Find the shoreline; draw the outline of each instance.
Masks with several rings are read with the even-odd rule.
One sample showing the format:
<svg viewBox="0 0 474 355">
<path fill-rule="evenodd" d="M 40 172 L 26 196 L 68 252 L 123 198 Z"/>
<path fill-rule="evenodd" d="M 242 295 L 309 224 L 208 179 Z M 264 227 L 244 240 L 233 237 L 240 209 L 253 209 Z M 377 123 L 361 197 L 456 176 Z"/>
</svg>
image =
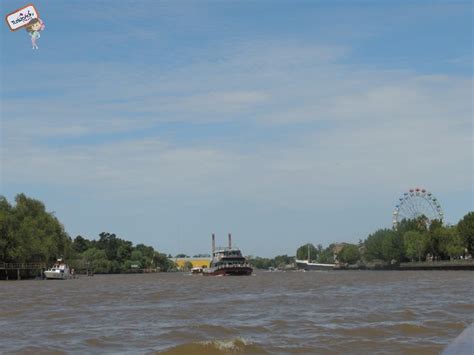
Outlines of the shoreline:
<svg viewBox="0 0 474 355">
<path fill-rule="evenodd" d="M 442 270 L 474 270 L 474 258 L 469 260 L 439 261 L 417 262 L 406 262 L 392 265 L 379 263 L 358 265 L 341 265 L 333 269 L 336 270 L 360 270 L 383 271 L 409 271 Z"/>
</svg>

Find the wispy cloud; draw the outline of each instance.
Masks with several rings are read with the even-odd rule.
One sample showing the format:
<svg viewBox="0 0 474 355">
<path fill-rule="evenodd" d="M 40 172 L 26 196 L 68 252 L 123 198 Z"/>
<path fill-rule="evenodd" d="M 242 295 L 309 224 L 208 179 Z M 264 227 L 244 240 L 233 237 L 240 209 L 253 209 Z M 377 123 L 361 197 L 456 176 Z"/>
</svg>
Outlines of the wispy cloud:
<svg viewBox="0 0 474 355">
<path fill-rule="evenodd" d="M 189 192 L 223 188 L 226 192 L 238 180 L 238 193 L 260 194 L 267 189 L 269 195 L 294 190 L 290 186 L 298 186 L 302 194 L 313 186 L 342 186 L 349 183 L 363 187 L 368 180 L 378 184 L 399 179 L 401 170 L 410 170 L 410 176 L 429 174 L 434 176 L 441 156 L 455 170 L 461 159 L 469 159 L 470 132 L 465 130 L 471 122 L 470 80 L 457 77 L 441 76 L 422 76 L 409 72 L 367 70 L 338 63 L 339 54 L 335 56 L 320 55 L 320 48 L 300 48 L 293 43 L 285 47 L 281 44 L 275 47 L 246 44 L 237 58 L 229 57 L 219 63 L 199 63 L 170 74 L 156 72 L 134 71 L 116 64 L 99 72 L 76 63 L 83 76 L 66 83 L 62 97 L 54 102 L 40 98 L 33 100 L 35 115 L 23 115 L 22 99 L 5 100 L 5 114 L 16 119 L 4 121 L 6 137 L 3 147 L 7 153 L 4 164 L 11 173 L 6 174 L 6 180 L 25 179 L 52 179 L 59 184 L 89 184 L 101 186 L 128 186 L 136 194 L 146 186 L 147 193 L 182 190 L 189 186 Z M 48 146 L 49 139 L 56 136 L 77 136 L 117 131 L 131 132 L 142 127 L 152 127 L 159 122 L 208 122 L 221 121 L 252 121 L 262 133 L 269 124 L 285 126 L 324 121 L 330 124 L 325 128 L 311 126 L 288 142 L 270 142 L 262 149 L 255 140 L 247 143 L 255 149 L 249 156 L 238 144 L 215 145 L 214 139 L 197 143 L 190 147 L 180 147 L 179 143 L 160 138 L 139 140 L 123 138 L 118 142 L 87 144 L 56 149 Z M 469 176 L 466 172 L 457 174 L 460 183 L 467 184 Z M 449 172 L 436 172 L 440 185 Z M 97 85 L 85 85 L 95 72 Z M 55 87 L 58 83 L 54 77 L 45 87 Z M 374 169 L 368 179 L 365 169 Z M 161 76 L 167 78 L 161 82 L 153 79 Z M 243 171 L 253 171 L 249 179 Z M 326 48 L 322 52 L 339 53 Z M 149 78 L 144 86 L 144 75 Z M 271 175 L 271 184 L 265 179 Z"/>
<path fill-rule="evenodd" d="M 266 31 L 265 24 L 255 20 L 253 32 L 243 33 L 242 27 L 230 30 L 224 20 L 215 18 L 209 9 L 188 2 L 185 8 L 176 2 L 160 3 L 158 20 L 146 8 L 155 2 L 142 2 L 123 15 L 124 7 L 112 9 L 103 26 L 92 26 L 84 32 L 92 38 L 82 41 L 82 31 L 71 31 L 72 38 L 58 37 L 57 47 L 72 39 L 83 45 L 76 49 L 82 55 L 69 61 L 63 60 L 69 49 L 41 65 L 25 62 L 12 63 L 3 73 L 2 102 L 2 186 L 48 186 L 77 195 L 88 191 L 95 198 L 113 200 L 110 214 L 152 214 L 137 207 L 141 200 L 150 201 L 152 211 L 156 201 L 169 201 L 160 211 L 169 214 L 168 231 L 182 218 L 207 221 L 200 230 L 207 232 L 213 223 L 231 223 L 241 217 L 251 220 L 246 231 L 269 229 L 282 240 L 296 228 L 301 228 L 301 238 L 318 223 L 317 228 L 331 240 L 381 225 L 378 216 L 390 223 L 390 209 L 397 193 L 417 183 L 444 196 L 472 191 L 472 77 L 467 74 L 450 74 L 441 70 L 431 75 L 410 65 L 373 66 L 370 58 L 357 58 L 366 42 L 388 38 L 401 26 L 415 26 L 426 6 L 410 7 L 416 11 L 405 21 L 406 11 L 399 8 L 387 27 L 375 20 L 364 26 L 365 10 L 357 9 L 355 22 L 335 28 L 327 20 L 321 28 L 335 30 L 302 37 L 298 33 Z M 87 7 L 72 3 L 74 21 L 101 19 L 102 3 L 92 3 Z M 160 22 L 160 26 L 135 26 L 133 21 L 123 24 L 123 18 Z M 308 22 L 301 32 L 313 33 L 313 17 L 300 14 Z M 429 9 L 437 19 L 443 19 L 442 6 Z M 183 212 L 183 201 L 187 201 L 200 210 Z M 467 65 L 466 57 L 458 57 L 453 64 Z M 369 13 L 378 19 L 384 8 L 378 8 Z M 337 18 L 351 19 L 355 16 L 349 11 Z M 338 215 L 344 215 L 345 223 L 334 223 Z M 79 230 L 83 225 L 76 216 L 72 219 Z M 147 31 L 151 27 L 171 30 L 159 32 Z M 201 45 L 204 35 L 215 36 Z M 248 243 L 261 239 L 249 234 Z M 218 37 L 217 29 L 224 31 L 226 36 Z M 97 49 L 98 54 L 83 53 Z"/>
</svg>

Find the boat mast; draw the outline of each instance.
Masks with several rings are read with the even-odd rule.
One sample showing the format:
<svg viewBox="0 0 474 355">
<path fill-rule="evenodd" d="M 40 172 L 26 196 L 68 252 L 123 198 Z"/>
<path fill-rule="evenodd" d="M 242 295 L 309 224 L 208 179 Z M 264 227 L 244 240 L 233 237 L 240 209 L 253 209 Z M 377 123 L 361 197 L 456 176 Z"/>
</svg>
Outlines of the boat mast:
<svg viewBox="0 0 474 355">
<path fill-rule="evenodd" d="M 212 252 L 211 256 L 214 257 L 215 249 L 215 235 L 213 232 L 212 237 L 212 249 L 211 253 Z"/>
</svg>

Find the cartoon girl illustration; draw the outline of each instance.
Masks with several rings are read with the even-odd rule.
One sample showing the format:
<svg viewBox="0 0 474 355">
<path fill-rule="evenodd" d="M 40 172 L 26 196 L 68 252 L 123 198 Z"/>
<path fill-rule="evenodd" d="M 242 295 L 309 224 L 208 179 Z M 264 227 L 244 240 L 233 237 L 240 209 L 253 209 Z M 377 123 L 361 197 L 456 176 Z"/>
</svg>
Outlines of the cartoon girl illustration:
<svg viewBox="0 0 474 355">
<path fill-rule="evenodd" d="M 44 30 L 45 26 L 42 20 L 38 18 L 34 18 L 36 19 L 31 20 L 26 27 L 26 31 L 30 34 L 31 37 L 32 49 L 38 49 L 38 45 L 36 43 L 37 39 L 41 38 L 40 37 L 40 33 L 39 32 Z"/>
</svg>

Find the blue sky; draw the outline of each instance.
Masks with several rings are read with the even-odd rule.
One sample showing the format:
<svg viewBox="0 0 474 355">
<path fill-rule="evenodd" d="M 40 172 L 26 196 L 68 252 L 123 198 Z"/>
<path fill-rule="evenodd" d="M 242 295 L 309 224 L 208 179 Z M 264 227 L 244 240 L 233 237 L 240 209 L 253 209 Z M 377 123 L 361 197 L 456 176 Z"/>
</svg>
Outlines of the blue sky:
<svg viewBox="0 0 474 355">
<path fill-rule="evenodd" d="M 19 191 L 41 200 L 63 222 L 68 234 L 95 238 L 104 230 L 134 242 L 148 244 L 163 252 L 195 254 L 209 251 L 212 232 L 223 245 L 229 231 L 245 254 L 265 256 L 292 254 L 303 243 L 355 242 L 380 227 L 390 227 L 393 208 L 402 192 L 419 185 L 433 192 L 441 202 L 448 223 L 455 223 L 473 207 L 472 47 L 472 4 L 468 1 L 243 1 L 33 1 L 46 25 L 37 51 L 32 51 L 26 31 L 10 32 L 4 22 L 1 35 L 1 193 L 11 201 Z M 11 0 L 0 2 L 3 15 L 27 4 Z"/>
</svg>

